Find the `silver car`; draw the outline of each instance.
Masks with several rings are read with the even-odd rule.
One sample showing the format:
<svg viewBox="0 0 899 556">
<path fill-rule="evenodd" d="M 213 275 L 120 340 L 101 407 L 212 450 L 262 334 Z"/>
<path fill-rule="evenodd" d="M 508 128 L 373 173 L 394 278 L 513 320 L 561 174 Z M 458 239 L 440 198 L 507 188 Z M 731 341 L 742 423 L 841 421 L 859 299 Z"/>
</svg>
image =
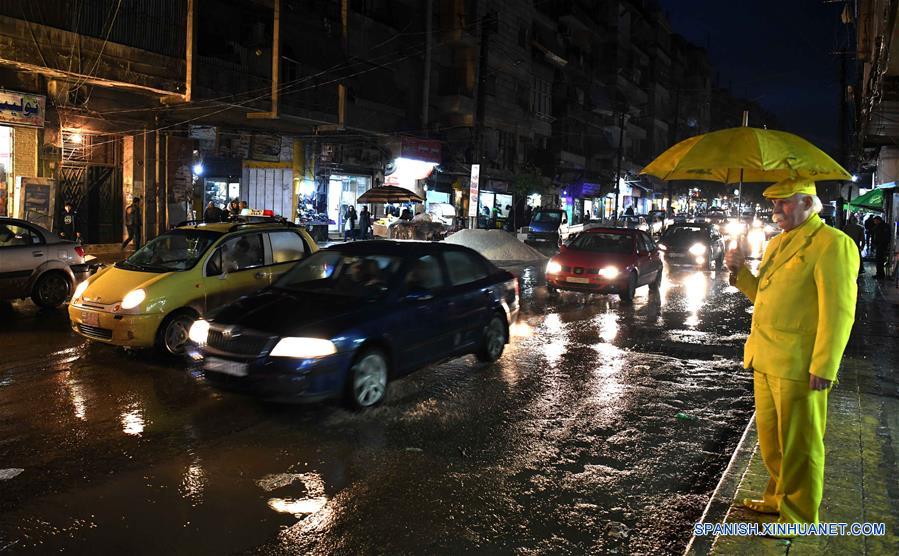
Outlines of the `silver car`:
<svg viewBox="0 0 899 556">
<path fill-rule="evenodd" d="M 0 216 L 0 299 L 15 299 L 29 297 L 40 307 L 55 307 L 65 303 L 78 283 L 90 276 L 91 268 L 86 260 L 83 247 L 71 241 L 63 240 L 41 226 L 22 220 Z"/>
</svg>

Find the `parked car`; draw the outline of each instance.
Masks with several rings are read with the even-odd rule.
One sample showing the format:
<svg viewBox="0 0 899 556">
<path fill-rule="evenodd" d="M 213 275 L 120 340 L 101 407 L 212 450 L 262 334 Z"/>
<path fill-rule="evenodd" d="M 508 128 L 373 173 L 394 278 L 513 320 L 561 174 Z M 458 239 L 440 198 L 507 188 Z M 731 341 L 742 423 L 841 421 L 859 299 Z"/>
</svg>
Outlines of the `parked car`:
<svg viewBox="0 0 899 556">
<path fill-rule="evenodd" d="M 64 303 L 77 285 L 87 278 L 95 267 L 89 264 L 83 247 L 71 241 L 62 239 L 50 231 L 38 225 L 20 219 L 0 217 L 0 299 L 16 299 L 30 296 L 34 303 L 45 308 L 56 307 Z"/>
<path fill-rule="evenodd" d="M 547 242 L 555 245 L 559 245 L 568 239 L 570 228 L 566 212 L 559 209 L 552 209 L 540 208 L 535 211 L 530 222 L 526 240 L 526 243 L 543 243 Z"/>
<path fill-rule="evenodd" d="M 725 249 L 725 243 L 719 231 L 710 223 L 692 223 L 690 224 L 674 224 L 668 228 L 659 240 L 658 247 L 664 254 L 666 262 L 670 264 L 678 264 L 699 265 L 710 269 L 714 262 L 718 270 L 723 269 L 723 260 Z"/>
<path fill-rule="evenodd" d="M 664 230 L 666 226 L 665 222 L 664 211 L 652 211 L 645 215 L 641 215 L 644 219 L 648 227 L 647 231 L 651 234 L 652 237 L 658 237 Z"/>
<path fill-rule="evenodd" d="M 673 221 L 673 216 L 669 215 L 668 211 L 659 209 L 651 210 L 647 213 L 647 221 L 651 223 L 656 221 L 660 223 L 656 226 L 652 226 L 655 234 L 661 234 Z"/>
<path fill-rule="evenodd" d="M 431 216 L 432 222 L 437 222 L 442 223 L 447 231 L 455 231 L 456 223 L 456 210 L 455 206 L 449 203 L 430 203 L 428 209 L 428 214 Z"/>
<path fill-rule="evenodd" d="M 650 236 L 645 231 L 620 228 L 601 227 L 585 230 L 567 245 L 562 246 L 559 254 L 551 258 L 546 267 L 547 290 L 552 294 L 560 290 L 566 290 L 595 293 L 617 293 L 622 300 L 629 301 L 634 297 L 637 288 L 647 284 L 652 289 L 658 289 L 662 279 L 663 265 L 656 246 Z"/>
<path fill-rule="evenodd" d="M 650 228 L 645 218 L 639 215 L 626 215 L 619 218 L 616 224 L 621 227 L 649 232 Z"/>
<path fill-rule="evenodd" d="M 498 268 L 472 249 L 446 243 L 370 241 L 331 246 L 304 260 L 264 291 L 241 299 L 193 325 L 190 336 L 198 345 L 208 381 L 223 388 L 242 391 L 275 401 L 310 401 L 343 396 L 350 406 L 361 410 L 384 401 L 389 381 L 436 361 L 473 353 L 482 361 L 496 361 L 501 355 L 519 311 L 518 281 L 514 275 Z"/>
<path fill-rule="evenodd" d="M 168 354 L 181 354 L 187 342 L 189 328 L 195 320 L 213 309 L 268 286 L 300 260 L 317 251 L 318 247 L 306 231 L 289 224 L 270 221 L 254 223 L 196 223 L 178 227 L 153 239 L 126 259 L 100 271 L 76 289 L 69 310 L 71 325 L 75 332 L 87 338 L 109 344 L 134 348 L 155 347 Z"/>
</svg>

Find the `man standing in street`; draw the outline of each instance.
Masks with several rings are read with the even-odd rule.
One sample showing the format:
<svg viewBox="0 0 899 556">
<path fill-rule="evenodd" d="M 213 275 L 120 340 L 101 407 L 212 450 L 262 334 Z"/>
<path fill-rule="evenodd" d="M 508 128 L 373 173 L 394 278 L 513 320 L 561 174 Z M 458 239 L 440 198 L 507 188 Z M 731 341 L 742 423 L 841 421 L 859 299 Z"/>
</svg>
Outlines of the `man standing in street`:
<svg viewBox="0 0 899 556">
<path fill-rule="evenodd" d="M 363 206 L 359 215 L 359 233 L 360 239 L 364 240 L 368 239 L 368 234 L 371 227 L 371 220 L 367 205 L 363 205 Z"/>
<path fill-rule="evenodd" d="M 854 321 L 857 291 L 858 248 L 846 234 L 825 224 L 817 214 L 821 209 L 814 182 L 798 179 L 788 179 L 768 187 L 762 194 L 773 202 L 773 219 L 784 232 L 769 242 L 756 276 L 745 266 L 745 255 L 737 249 L 727 252 L 726 263 L 731 272 L 731 282 L 754 303 L 751 331 L 745 346 L 744 367 L 753 370 L 756 421 L 760 451 L 770 478 L 762 498 L 742 500 L 743 506 L 755 512 L 779 514 L 778 522 L 783 524 L 818 523 L 824 483 L 824 439 L 828 393 L 837 376 L 838 370 Z"/>
<path fill-rule="evenodd" d="M 209 223 L 214 223 L 223 221 L 223 214 L 221 209 L 215 205 L 213 201 L 209 201 L 206 208 L 204 212 L 204 222 Z"/>
<path fill-rule="evenodd" d="M 140 204 L 140 198 L 135 196 L 132 200 L 131 204 L 126 207 L 125 216 L 125 221 L 128 234 L 127 238 L 122 244 L 123 251 L 129 242 L 134 241 L 135 250 L 140 249 L 142 218 Z"/>
<path fill-rule="evenodd" d="M 885 269 L 887 263 L 890 244 L 890 228 L 879 214 L 873 220 L 871 244 L 875 254 L 876 273 L 875 278 L 881 280 L 886 278 Z"/>
<path fill-rule="evenodd" d="M 843 230 L 857 246 L 859 250 L 860 261 L 861 261 L 861 255 L 865 240 L 865 231 L 863 227 L 857 223 L 856 215 L 851 215 L 848 219 L 843 229 Z M 862 264 L 860 263 L 859 270 L 859 274 L 863 274 L 864 272 Z"/>
<path fill-rule="evenodd" d="M 72 203 L 67 201 L 64 206 L 60 221 L 59 235 L 65 239 L 81 243 L 80 223 L 78 219 L 78 215 Z"/>
</svg>

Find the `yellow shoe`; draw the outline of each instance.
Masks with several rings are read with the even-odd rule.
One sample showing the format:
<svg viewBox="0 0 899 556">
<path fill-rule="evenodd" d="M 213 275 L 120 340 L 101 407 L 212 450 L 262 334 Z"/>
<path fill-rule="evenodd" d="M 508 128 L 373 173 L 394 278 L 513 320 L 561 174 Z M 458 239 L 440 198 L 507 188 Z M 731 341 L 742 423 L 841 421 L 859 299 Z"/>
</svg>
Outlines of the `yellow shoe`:
<svg viewBox="0 0 899 556">
<path fill-rule="evenodd" d="M 761 500 L 747 498 L 743 498 L 740 505 L 745 508 L 758 513 L 767 514 L 773 514 L 775 515 L 780 514 L 778 508 Z"/>
</svg>

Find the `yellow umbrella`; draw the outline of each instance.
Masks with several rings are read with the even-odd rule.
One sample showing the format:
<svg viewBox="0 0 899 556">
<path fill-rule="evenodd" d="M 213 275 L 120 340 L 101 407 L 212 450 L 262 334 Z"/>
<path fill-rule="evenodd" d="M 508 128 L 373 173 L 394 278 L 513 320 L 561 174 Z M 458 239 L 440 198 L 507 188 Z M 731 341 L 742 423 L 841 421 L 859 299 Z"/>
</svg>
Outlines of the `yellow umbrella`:
<svg viewBox="0 0 899 556">
<path fill-rule="evenodd" d="M 851 175 L 828 155 L 803 138 L 786 132 L 748 127 L 738 127 L 716 131 L 686 139 L 668 149 L 642 170 L 640 174 L 647 174 L 663 180 L 701 180 L 728 183 L 759 182 L 774 182 L 789 178 L 802 177 L 813 181 L 832 180 L 851 180 Z"/>
</svg>

